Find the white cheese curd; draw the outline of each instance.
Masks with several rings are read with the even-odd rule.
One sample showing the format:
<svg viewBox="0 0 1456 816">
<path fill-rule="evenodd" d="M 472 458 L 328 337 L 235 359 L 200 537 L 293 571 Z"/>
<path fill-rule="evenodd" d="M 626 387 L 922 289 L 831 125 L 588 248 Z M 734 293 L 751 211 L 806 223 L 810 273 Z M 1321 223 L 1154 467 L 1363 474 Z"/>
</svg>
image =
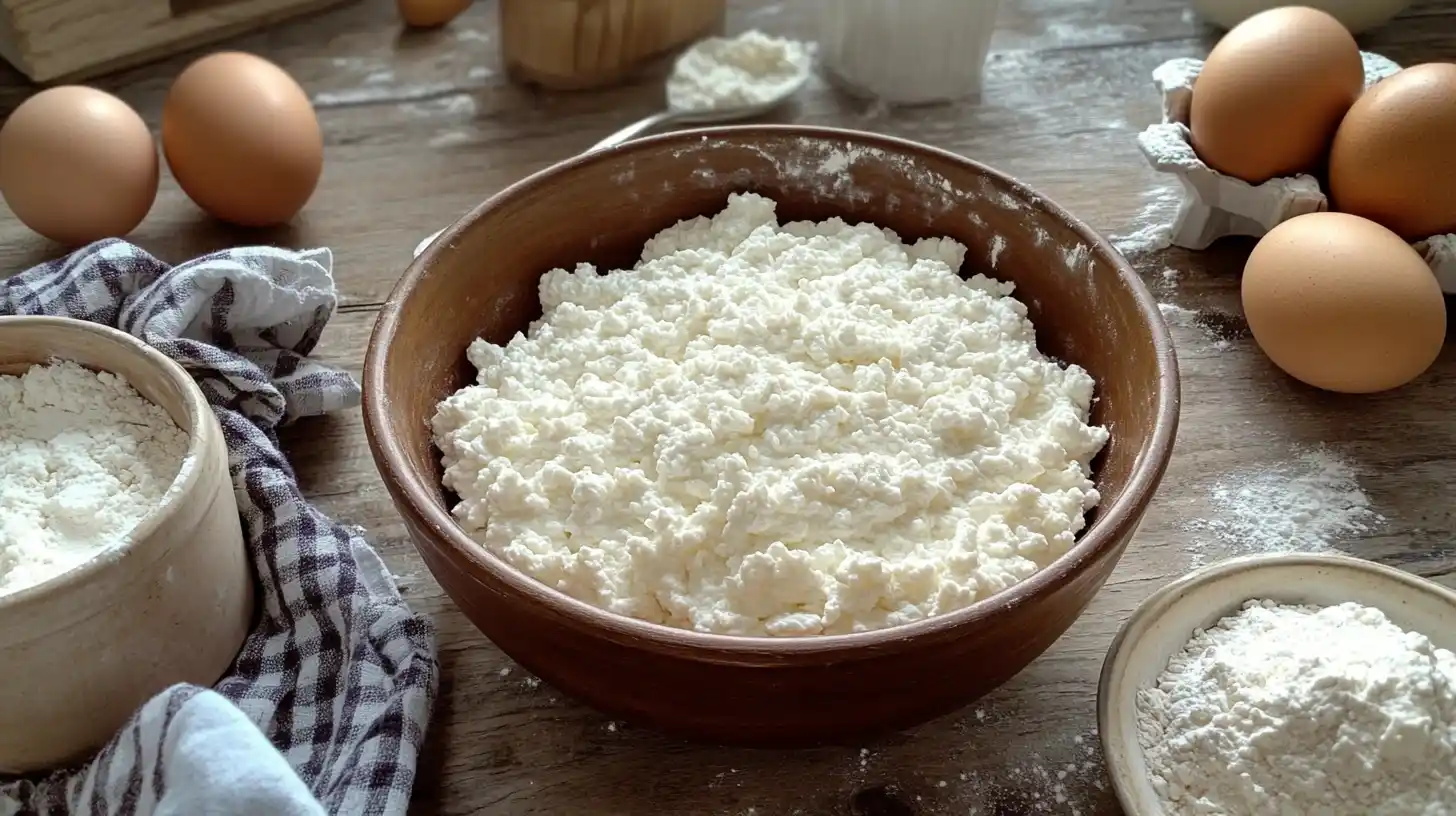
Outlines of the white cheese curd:
<svg viewBox="0 0 1456 816">
<path fill-rule="evenodd" d="M 1098 498 L 1088 466 L 1109 435 L 1087 423 L 1095 382 L 1083 369 L 1046 359 L 1036 348 L 1032 325 L 1008 282 L 957 276 L 967 248 L 951 239 L 922 239 L 908 246 L 882 227 L 840 221 L 777 223 L 774 201 L 754 194 L 734 194 L 720 214 L 678 223 L 649 240 L 636 267 L 600 275 L 589 265 L 549 271 L 539 284 L 544 316 L 503 347 L 477 339 L 467 351 L 479 379 L 440 403 L 432 428 L 446 468 L 444 484 L 461 498 L 453 514 L 475 539 L 527 574 L 577 599 L 626 616 L 702 632 L 752 636 L 798 636 L 871 631 L 957 610 L 1023 581 L 1069 550 Z"/>
</svg>

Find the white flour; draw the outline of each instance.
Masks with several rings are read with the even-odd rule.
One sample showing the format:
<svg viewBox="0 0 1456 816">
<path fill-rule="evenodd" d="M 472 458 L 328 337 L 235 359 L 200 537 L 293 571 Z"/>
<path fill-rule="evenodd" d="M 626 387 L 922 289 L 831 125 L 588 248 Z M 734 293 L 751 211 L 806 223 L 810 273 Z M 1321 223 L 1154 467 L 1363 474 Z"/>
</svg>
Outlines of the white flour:
<svg viewBox="0 0 1456 816">
<path fill-rule="evenodd" d="M 1220 336 L 1202 317 L 1200 312 L 1166 302 L 1158 304 L 1160 312 L 1169 326 L 1197 331 L 1208 341 L 1207 345 L 1214 350 L 1225 351 L 1234 346 L 1229 338 Z M 1165 270 L 1165 274 L 1173 270 Z"/>
<path fill-rule="evenodd" d="M 33 367 L 20 376 L 0 376 L 0 594 L 16 591 L 55 577 L 119 543 L 168 491 L 180 470 L 189 443 L 186 435 L 162 409 L 146 401 L 122 378 L 106 373 L 96 374 L 70 361 Z"/>
<path fill-rule="evenodd" d="M 1177 326 L 1187 328 L 1196 328 L 1198 312 L 1170 303 L 1163 302 L 1158 304 L 1161 313 L 1167 323 L 1171 326 Z"/>
<path fill-rule="evenodd" d="M 1137 701 L 1139 738 L 1154 785 L 1168 814 L 1318 814 L 1322 816 L 1442 816 L 1456 811 L 1456 659 L 1421 634 L 1403 631 L 1378 610 L 1351 603 L 1319 608 L 1253 601 L 1206 631 L 1198 631 L 1151 688 L 1140 690 Z"/>
<path fill-rule="evenodd" d="M 960 773 L 956 781 L 958 785 L 949 798 L 957 807 L 946 812 L 963 813 L 967 816 L 994 816 L 998 814 L 1062 814 L 1066 816 L 1092 816 L 1097 809 L 1094 803 L 1103 797 L 1098 793 L 1106 789 L 1105 772 L 1095 732 L 1073 736 L 1069 744 L 1049 745 L 1045 754 L 1037 753 L 1027 758 L 1007 758 L 1006 764 L 987 772 Z"/>
<path fill-rule="evenodd" d="M 1360 487 L 1355 470 L 1345 459 L 1325 449 L 1301 452 L 1294 460 L 1268 468 L 1230 475 L 1215 483 L 1210 499 L 1219 514 L 1216 518 L 1194 520 L 1191 529 L 1212 533 L 1228 555 L 1268 552 L 1323 551 L 1332 549 L 1340 538 L 1367 532 L 1383 520 Z"/>
<path fill-rule="evenodd" d="M 773 201 L 747 193 L 731 196 L 724 212 L 672 226 L 649 241 L 636 268 L 600 275 L 590 266 L 547 272 L 540 285 L 544 317 L 503 348 L 478 340 L 468 350 L 479 380 L 442 403 L 433 423 L 436 442 L 444 454 L 445 484 L 461 497 L 453 513 L 467 531 L 519 569 L 582 601 L 646 621 L 723 634 L 793 636 L 877 629 L 959 609 L 1026 579 L 1069 550 L 1097 496 L 1087 464 L 1108 439 L 1106 430 L 1086 425 L 1095 382 L 1083 369 L 1051 362 L 1036 351 L 1034 329 L 1008 283 L 957 276 L 967 249 L 954 241 L 928 238 L 907 246 L 888 230 L 838 221 L 778 225 Z"/>
<path fill-rule="evenodd" d="M 1137 215 L 1130 231 L 1111 239 L 1116 249 L 1128 256 L 1133 256 L 1161 251 L 1171 246 L 1172 228 L 1182 200 L 1181 186 L 1158 188 L 1146 194 L 1144 207 Z"/>
<path fill-rule="evenodd" d="M 667 84 L 668 105 L 672 110 L 693 111 L 721 110 L 764 104 L 787 97 L 803 85 L 812 68 L 812 50 L 809 44 L 770 36 L 754 29 L 733 38 L 712 37 L 702 40 L 687 50 L 678 58 Z"/>
<path fill-rule="evenodd" d="M 964 749 L 971 763 L 967 770 L 953 771 L 938 779 L 928 766 L 924 768 L 925 776 L 915 784 L 929 795 L 913 795 L 915 812 L 972 816 L 994 816 L 1000 814 L 1067 816 L 1093 816 L 1105 785 L 1106 772 L 1095 730 L 1049 741 L 1045 738 L 1029 741 L 1037 748 L 1026 752 L 1026 743 L 1012 737 L 1021 744 L 1011 747 L 1002 739 L 989 751 L 992 730 L 956 743 L 956 750 Z M 903 764 L 892 746 L 885 750 L 862 749 L 849 756 L 849 764 L 835 788 L 847 786 L 861 789 L 878 778 L 882 767 L 890 771 Z M 966 720 L 974 717 L 974 730 L 990 722 L 1005 723 L 1005 718 L 977 707 Z M 866 813 L 899 813 L 903 810 L 892 806 L 863 808 Z M 818 792 L 801 787 L 804 800 Z M 826 799 L 835 795 L 832 788 L 818 798 Z M 899 802 L 909 807 L 908 796 L 901 796 Z M 940 767 L 958 765 L 954 759 Z"/>
</svg>

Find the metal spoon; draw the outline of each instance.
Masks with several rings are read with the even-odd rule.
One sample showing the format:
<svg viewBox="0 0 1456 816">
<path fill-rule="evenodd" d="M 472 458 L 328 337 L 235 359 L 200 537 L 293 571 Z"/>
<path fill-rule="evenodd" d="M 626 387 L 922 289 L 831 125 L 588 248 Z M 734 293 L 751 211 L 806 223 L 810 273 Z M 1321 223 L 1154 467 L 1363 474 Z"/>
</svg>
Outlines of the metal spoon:
<svg viewBox="0 0 1456 816">
<path fill-rule="evenodd" d="M 722 123 L 743 120 L 763 115 L 783 104 L 795 95 L 807 82 L 810 74 L 806 71 L 799 81 L 788 87 L 778 96 L 765 102 L 731 108 L 702 110 L 679 110 L 671 108 L 638 121 L 611 134 L 589 148 L 587 152 L 615 147 L 641 135 L 670 126 Z"/>
<path fill-rule="evenodd" d="M 811 72 L 805 72 L 802 78 L 792 86 L 786 88 L 779 96 L 762 103 L 731 108 L 703 110 L 680 110 L 671 108 L 640 120 L 611 134 L 590 147 L 586 152 L 613 148 L 645 134 L 672 126 L 722 123 L 745 120 L 763 115 L 780 106 L 794 96 L 808 81 Z M 418 257 L 445 230 L 441 229 L 420 242 L 414 250 L 414 257 Z"/>
</svg>

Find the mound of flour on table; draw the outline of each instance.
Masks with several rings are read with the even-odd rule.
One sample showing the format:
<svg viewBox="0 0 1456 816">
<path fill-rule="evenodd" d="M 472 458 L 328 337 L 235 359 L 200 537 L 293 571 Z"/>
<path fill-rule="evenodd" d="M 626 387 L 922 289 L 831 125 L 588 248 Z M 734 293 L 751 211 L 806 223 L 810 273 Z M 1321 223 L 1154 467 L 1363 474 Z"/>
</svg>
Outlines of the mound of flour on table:
<svg viewBox="0 0 1456 816">
<path fill-rule="evenodd" d="M 949 239 L 925 239 L 906 246 L 894 233 L 868 224 L 777 222 L 774 202 L 753 194 L 734 194 L 720 214 L 679 223 L 650 239 L 636 268 L 599 275 L 590 265 L 549 271 L 540 282 L 543 317 L 503 347 L 477 340 L 467 351 L 479 379 L 441 403 L 432 425 L 446 468 L 444 484 L 461 498 L 453 513 L 473 537 L 523 571 L 575 598 L 624 615 L 707 633 L 788 636 L 869 631 L 959 609 L 1026 579 L 1067 551 L 1098 498 L 1088 464 L 1107 441 L 1107 431 L 1087 424 L 1095 383 L 1084 370 L 1047 359 L 1035 349 L 1033 328 L 1009 283 L 957 275 L 967 248 Z"/>
</svg>

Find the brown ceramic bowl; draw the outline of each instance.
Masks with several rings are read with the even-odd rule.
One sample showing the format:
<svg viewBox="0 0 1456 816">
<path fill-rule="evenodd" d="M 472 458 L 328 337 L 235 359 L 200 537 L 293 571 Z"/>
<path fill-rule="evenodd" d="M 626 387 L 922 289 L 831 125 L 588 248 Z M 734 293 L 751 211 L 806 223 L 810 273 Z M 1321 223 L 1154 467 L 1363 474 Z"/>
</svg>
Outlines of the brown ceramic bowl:
<svg viewBox="0 0 1456 816">
<path fill-rule="evenodd" d="M 1154 301 L 1131 267 L 1097 233 L 1025 185 L 973 161 L 923 145 L 867 133 L 793 126 L 737 126 L 673 133 L 578 156 L 503 190 L 445 231 L 411 264 L 380 313 L 365 362 L 364 419 L 375 460 L 429 570 L 468 617 L 509 656 L 550 684 L 616 717 L 691 738 L 761 746 L 805 745 L 909 727 L 964 706 L 1010 679 L 1057 640 L 1096 595 L 1132 536 L 1166 468 L 1176 432 L 1179 390 L 1173 347 Z M 1102 501 L 1073 550 L 1031 579 L 964 610 L 904 626 L 866 633 L 793 639 L 715 636 L 628 619 L 574 600 L 515 570 L 467 536 L 453 521 L 429 424 L 438 401 L 474 379 L 464 351 L 477 336 L 502 344 L 540 315 L 537 284 L 544 271 L 589 260 L 605 270 L 632 265 L 648 237 L 681 219 L 718 212 L 733 191 L 754 191 L 777 200 L 781 220 L 842 218 L 890 227 L 906 239 L 948 235 L 969 246 L 966 269 L 1013 281 L 1034 322 L 1043 352 L 1087 368 L 1099 385 L 1092 420 L 1110 427 L 1111 441 L 1093 465 Z"/>
</svg>

